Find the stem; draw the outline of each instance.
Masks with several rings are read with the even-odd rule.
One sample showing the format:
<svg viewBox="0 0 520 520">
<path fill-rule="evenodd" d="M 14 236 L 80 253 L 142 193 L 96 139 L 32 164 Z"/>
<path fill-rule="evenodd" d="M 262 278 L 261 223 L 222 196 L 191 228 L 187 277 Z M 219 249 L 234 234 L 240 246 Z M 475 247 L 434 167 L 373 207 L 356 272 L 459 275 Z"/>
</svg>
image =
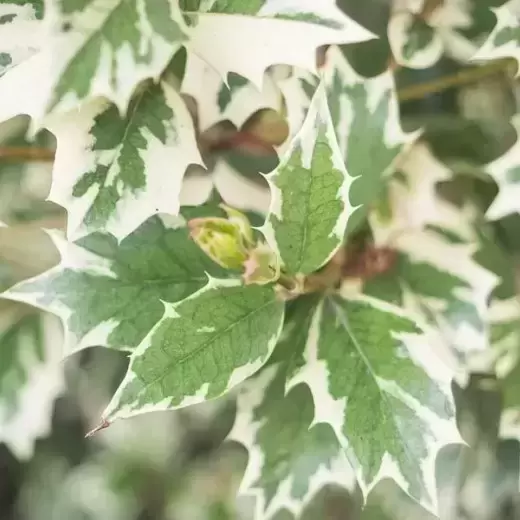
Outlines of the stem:
<svg viewBox="0 0 520 520">
<path fill-rule="evenodd" d="M 5 160 L 31 162 L 50 162 L 54 160 L 55 154 L 55 150 L 40 147 L 20 146 L 7 146 L 5 147 L 0 147 L 0 160 Z"/>
<path fill-rule="evenodd" d="M 286 289 L 290 291 L 291 291 L 295 289 L 297 285 L 293 279 L 285 274 L 282 273 L 279 278 L 278 277 L 277 283 Z"/>
<path fill-rule="evenodd" d="M 452 75 L 443 77 L 429 82 L 409 86 L 398 90 L 397 94 L 399 101 L 403 102 L 422 98 L 429 94 L 437 93 L 453 87 L 467 84 L 475 82 L 480 79 L 497 74 L 504 71 L 514 63 L 514 60 L 507 58 L 477 67 L 462 70 Z"/>
</svg>

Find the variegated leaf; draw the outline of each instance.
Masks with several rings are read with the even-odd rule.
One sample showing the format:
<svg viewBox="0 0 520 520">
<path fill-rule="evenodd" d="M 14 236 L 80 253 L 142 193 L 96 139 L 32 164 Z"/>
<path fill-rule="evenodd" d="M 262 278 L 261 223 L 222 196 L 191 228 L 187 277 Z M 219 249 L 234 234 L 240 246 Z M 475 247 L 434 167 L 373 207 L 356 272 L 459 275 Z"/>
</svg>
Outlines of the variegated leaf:
<svg viewBox="0 0 520 520">
<path fill-rule="evenodd" d="M 257 371 L 271 355 L 280 334 L 284 316 L 284 303 L 278 299 L 272 286 L 242 286 L 240 280 L 227 280 L 211 278 L 209 283 L 202 289 L 176 304 L 165 304 L 164 315 L 133 353 L 127 374 L 104 413 L 104 421 L 111 422 L 118 419 L 153 411 L 174 409 L 201 402 L 220 396 Z"/>
<path fill-rule="evenodd" d="M 345 167 L 337 142 L 327 102 L 325 88 L 322 84 L 315 92 L 305 120 L 300 131 L 295 137 L 276 170 L 266 177 L 271 188 L 271 203 L 268 217 L 261 230 L 272 247 L 278 251 L 288 273 L 295 274 L 309 274 L 321 267 L 337 250 L 342 243 L 349 217 L 353 210 L 349 203 L 349 189 L 352 181 Z"/>
<path fill-rule="evenodd" d="M 261 90 L 241 76 L 235 73 L 229 73 L 225 82 L 209 63 L 205 63 L 196 53 L 190 53 L 187 58 L 186 70 L 182 84 L 182 92 L 192 96 L 197 102 L 197 118 L 199 130 L 203 132 L 217 123 L 228 119 L 239 129 L 250 116 L 261 109 L 271 108 L 279 111 L 282 101 L 282 96 L 270 73 L 266 72 Z"/>
<path fill-rule="evenodd" d="M 94 234 L 75 243 L 67 242 L 57 233 L 51 234 L 61 254 L 61 264 L 35 278 L 22 282 L 2 295 L 6 298 L 25 302 L 48 310 L 58 315 L 65 325 L 65 354 L 91 346 L 102 346 L 131 350 L 139 344 L 150 330 L 163 317 L 164 309 L 163 301 L 172 302 L 185 298 L 205 285 L 208 279 L 207 273 L 223 276 L 223 270 L 211 261 L 189 237 L 187 229 L 177 217 L 171 225 L 166 218 L 153 217 L 120 243 L 110 234 Z"/>
<path fill-rule="evenodd" d="M 211 0 L 202 4 L 205 12 L 198 14 L 193 13 L 191 17 L 196 23 L 187 48 L 202 58 L 220 73 L 222 78 L 226 78 L 229 72 L 234 72 L 247 79 L 260 89 L 266 67 L 276 64 L 284 64 L 300 67 L 306 70 L 315 71 L 315 52 L 318 47 L 329 44 L 341 44 L 367 40 L 375 36 L 346 16 L 336 5 L 335 0 L 323 0 L 318 3 L 312 0 L 290 0 L 286 1 L 272 0 Z M 236 41 L 246 42 L 238 47 Z"/>
<path fill-rule="evenodd" d="M 26 2 L 3 0 L 0 3 L 0 76 L 6 71 L 15 66 L 22 61 L 28 58 L 40 49 L 42 42 L 43 33 L 41 20 L 43 16 L 43 0 L 27 0 Z"/>
<path fill-rule="evenodd" d="M 405 134 L 400 127 L 399 110 L 392 73 L 388 72 L 374 78 L 363 78 L 356 74 L 338 47 L 333 47 L 328 50 L 323 73 L 327 87 L 328 102 L 336 135 L 349 175 L 355 179 L 350 190 L 349 199 L 352 206 L 357 209 L 349 219 L 347 231 L 350 235 L 362 222 L 371 205 L 380 196 L 383 184 L 381 180 L 392 172 L 398 157 L 417 136 L 417 134 Z M 302 79 L 302 86 L 310 96 L 317 84 L 311 79 Z"/>
<path fill-rule="evenodd" d="M 269 366 L 253 379 L 245 384 L 239 393 L 235 423 L 227 439 L 242 443 L 248 450 L 248 465 L 239 493 L 256 496 L 255 520 L 270 519 L 280 510 L 290 511 L 298 519 L 304 508 L 324 485 L 333 483 L 352 489 L 355 483 L 354 475 L 333 430 L 329 424 L 313 422 L 315 403 L 306 385 L 299 384 L 285 394 L 286 366 L 282 363 Z"/>
<path fill-rule="evenodd" d="M 454 424 L 452 405 L 446 390 L 451 375 L 429 348 L 415 323 L 401 313 L 399 309 L 376 300 L 367 298 L 345 299 L 335 296 L 325 298 L 313 317 L 304 354 L 305 363 L 291 381 L 291 387 L 302 382 L 308 383 L 317 404 L 315 421 L 329 423 L 345 445 L 350 461 L 356 469 L 359 482 L 365 492 L 384 477 L 391 477 L 412 496 L 431 509 L 435 500 L 433 476 L 434 459 L 437 448 L 442 444 L 459 438 Z"/>
<path fill-rule="evenodd" d="M 388 26 L 388 37 L 393 55 L 397 63 L 406 67 L 419 69 L 431 67 L 442 57 L 443 45 L 441 38 L 430 24 L 419 16 L 411 12 L 403 11 L 405 12 L 398 12 L 391 17 Z"/>
<path fill-rule="evenodd" d="M 21 459 L 28 459 L 33 455 L 35 440 L 50 433 L 54 401 L 63 391 L 65 386 L 63 370 L 63 366 L 60 362 L 62 351 L 62 333 L 59 321 L 54 316 L 35 312 L 26 306 L 5 301 L 0 303 L 0 442 L 5 443 L 15 456 Z"/>
<path fill-rule="evenodd" d="M 476 61 L 504 58 L 515 58 L 518 62 L 520 59 L 520 26 L 518 18 L 520 14 L 520 7 L 517 0 L 510 0 L 503 5 L 497 8 L 492 8 L 497 20 L 495 27 L 483 45 L 472 58 Z"/>
<path fill-rule="evenodd" d="M 115 105 L 98 100 L 86 104 L 78 111 L 54 119 L 48 128 L 57 136 L 57 151 L 53 174 L 53 182 L 49 198 L 68 209 L 68 238 L 73 239 L 101 230 L 111 233 L 120 240 L 130 233 L 149 217 L 159 212 L 177 214 L 180 206 L 179 199 L 184 172 L 190 164 L 201 162 L 190 114 L 178 93 L 163 81 L 143 91 L 134 98 L 125 117 L 120 116 Z"/>
<path fill-rule="evenodd" d="M 499 191 L 496 197 L 489 208 L 486 215 L 490 220 L 496 220 L 513 213 L 520 213 L 520 138 L 520 115 L 515 115 L 511 121 L 517 133 L 517 139 L 514 145 L 503 155 L 485 167 L 486 171 L 490 174 L 498 185 Z"/>
</svg>

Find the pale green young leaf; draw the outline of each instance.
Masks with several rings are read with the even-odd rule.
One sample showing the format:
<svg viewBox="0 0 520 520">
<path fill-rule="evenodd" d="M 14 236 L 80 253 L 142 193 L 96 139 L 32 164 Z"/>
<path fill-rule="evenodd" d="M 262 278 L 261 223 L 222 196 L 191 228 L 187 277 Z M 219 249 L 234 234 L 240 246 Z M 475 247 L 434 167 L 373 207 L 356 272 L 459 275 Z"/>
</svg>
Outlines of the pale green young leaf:
<svg viewBox="0 0 520 520">
<path fill-rule="evenodd" d="M 2 0 L 0 3 L 0 76 L 6 71 L 14 67 L 19 63 L 28 58 L 40 49 L 43 38 L 42 25 L 41 20 L 43 16 L 43 0 L 25 0 L 27 1 Z"/>
<path fill-rule="evenodd" d="M 434 498 L 433 467 L 435 453 L 439 445 L 459 438 L 452 417 L 453 413 L 451 401 L 447 396 L 446 388 L 451 376 L 431 350 L 415 323 L 401 313 L 399 309 L 373 299 L 345 299 L 338 297 L 326 297 L 315 313 L 304 355 L 305 364 L 292 379 L 291 386 L 303 382 L 308 383 L 317 404 L 315 421 L 329 423 L 345 444 L 348 456 L 358 475 L 359 482 L 365 492 L 384 477 L 391 477 L 412 496 L 431 509 Z"/>
<path fill-rule="evenodd" d="M 239 394 L 235 424 L 227 439 L 241 443 L 248 449 L 248 465 L 238 494 L 251 495 L 256 497 L 255 520 L 271 518 L 280 510 L 289 511 L 299 518 L 303 510 L 321 488 L 327 484 L 335 483 L 344 487 L 354 488 L 354 475 L 333 430 L 329 424 L 313 422 L 315 405 L 311 393 L 306 385 L 299 384 L 285 394 L 286 366 L 281 362 L 266 368 L 255 378 L 245 383 Z"/>
<path fill-rule="evenodd" d="M 492 32 L 482 46 L 473 57 L 473 61 L 478 61 L 505 58 L 514 58 L 520 62 L 520 25 L 518 20 L 519 10 L 517 0 L 510 0 L 503 5 L 497 8 L 491 8 L 497 18 L 497 22 Z"/>
<path fill-rule="evenodd" d="M 329 44 L 343 44 L 370 39 L 375 36 L 345 15 L 336 5 L 335 0 L 322 0 L 318 2 L 311 0 L 270 1 L 266 0 L 216 0 L 207 3 L 205 12 L 189 15 L 196 23 L 187 45 L 188 49 L 202 58 L 225 78 L 230 71 L 236 73 L 252 82 L 256 87 L 261 87 L 265 70 L 269 65 L 286 64 L 315 72 L 315 52 L 318 47 Z M 236 45 L 237 40 L 243 45 Z"/>
<path fill-rule="evenodd" d="M 92 232 L 102 230 L 110 233 L 120 240 L 130 233 L 149 217 L 157 213 L 177 214 L 180 207 L 179 199 L 184 173 L 190 164 L 201 163 L 191 117 L 179 94 L 164 82 L 142 91 L 133 99 L 126 116 L 121 117 L 115 105 L 96 100 L 84 105 L 81 111 L 54 118 L 49 128 L 57 138 L 57 150 L 53 173 L 53 182 L 49 198 L 68 209 L 68 239 L 77 239 Z"/>
<path fill-rule="evenodd" d="M 515 115 L 511 121 L 517 133 L 517 139 L 514 145 L 504 154 L 486 166 L 485 169 L 493 178 L 497 184 L 499 189 L 498 194 L 490 206 L 487 212 L 486 217 L 491 220 L 497 220 L 508 215 L 515 213 L 520 213 L 520 138 L 520 115 Z"/>
<path fill-rule="evenodd" d="M 398 157 L 417 136 L 416 134 L 406 134 L 401 130 L 398 103 L 392 74 L 387 72 L 370 79 L 360 77 L 352 68 L 338 47 L 331 47 L 328 51 L 323 72 L 327 87 L 328 103 L 338 141 L 349 175 L 355 179 L 349 193 L 350 204 L 357 209 L 349 219 L 347 233 L 352 233 L 363 221 L 371 204 L 380 196 L 383 185 L 382 179 L 392 172 Z M 303 79 L 301 83 L 308 95 L 314 91 L 315 85 L 312 80 Z"/>
<path fill-rule="evenodd" d="M 164 311 L 163 301 L 170 302 L 181 300 L 203 287 L 208 281 L 207 273 L 222 276 L 223 270 L 211 261 L 190 238 L 187 230 L 180 221 L 172 225 L 158 217 L 153 217 L 120 243 L 110 234 L 94 234 L 76 243 L 67 242 L 57 233 L 51 234 L 63 258 L 58 266 L 37 277 L 20 283 L 2 295 L 6 298 L 21 301 L 46 309 L 58 315 L 65 325 L 65 354 L 91 346 L 104 346 L 120 349 L 131 350 L 139 344 L 154 325 L 162 318 Z"/>
<path fill-rule="evenodd" d="M 257 371 L 270 356 L 281 332 L 284 314 L 284 303 L 277 298 L 273 287 L 256 285 L 242 286 L 240 280 L 227 280 L 211 278 L 209 283 L 202 289 L 176 304 L 165 304 L 164 315 L 133 353 L 127 374 L 104 413 L 104 419 L 108 421 L 154 411 L 174 409 L 201 402 L 220 396 Z"/>
<path fill-rule="evenodd" d="M 287 272 L 294 274 L 309 274 L 321 267 L 337 250 L 342 243 L 349 217 L 353 210 L 349 203 L 349 189 L 352 181 L 345 167 L 338 146 L 327 102 L 325 88 L 322 84 L 316 91 L 301 129 L 282 158 L 278 167 L 266 177 L 271 188 L 271 205 L 265 224 L 261 229 L 271 246 L 278 251 Z"/>
<path fill-rule="evenodd" d="M 394 14 L 391 18 L 388 25 L 388 37 L 393 56 L 398 64 L 415 69 L 419 69 L 431 67 L 439 60 L 442 55 L 443 49 L 443 44 L 440 36 L 436 33 L 435 29 L 419 16 L 411 12 L 403 11 Z"/>
<path fill-rule="evenodd" d="M 50 433 L 54 401 L 63 391 L 65 387 L 63 368 L 61 363 L 62 333 L 59 321 L 54 316 L 36 312 L 23 305 L 3 301 L 0 306 L 0 443 L 5 443 L 15 456 L 20 459 L 29 459 L 33 454 L 35 440 Z"/>
</svg>

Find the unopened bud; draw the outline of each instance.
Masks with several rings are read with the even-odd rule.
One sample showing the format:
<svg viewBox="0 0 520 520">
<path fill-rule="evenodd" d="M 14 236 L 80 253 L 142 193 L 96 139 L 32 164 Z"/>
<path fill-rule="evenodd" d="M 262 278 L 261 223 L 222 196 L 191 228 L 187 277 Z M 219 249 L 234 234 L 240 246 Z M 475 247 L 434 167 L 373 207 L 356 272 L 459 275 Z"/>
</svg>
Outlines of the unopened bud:
<svg viewBox="0 0 520 520">
<path fill-rule="evenodd" d="M 229 219 L 217 217 L 194 218 L 188 222 L 191 237 L 204 252 L 216 263 L 227 269 L 241 269 L 248 256 L 248 250 L 253 246 L 253 231 L 246 216 L 240 212 L 226 206 L 221 205 L 228 215 Z"/>
</svg>

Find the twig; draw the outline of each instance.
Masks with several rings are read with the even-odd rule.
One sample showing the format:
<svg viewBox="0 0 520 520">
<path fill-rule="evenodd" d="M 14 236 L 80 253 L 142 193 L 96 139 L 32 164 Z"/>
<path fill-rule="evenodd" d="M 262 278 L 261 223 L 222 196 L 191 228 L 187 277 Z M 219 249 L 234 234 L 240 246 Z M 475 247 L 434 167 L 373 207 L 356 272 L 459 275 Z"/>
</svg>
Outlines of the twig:
<svg viewBox="0 0 520 520">
<path fill-rule="evenodd" d="M 54 150 L 41 147 L 21 146 L 6 146 L 4 147 L 0 147 L 0 161 L 2 160 L 30 162 L 49 162 L 54 160 L 55 152 Z"/>
<path fill-rule="evenodd" d="M 504 71 L 515 62 L 511 59 L 503 59 L 477 67 L 468 68 L 451 75 L 427 82 L 409 86 L 398 90 L 397 94 L 399 101 L 404 102 L 423 98 L 430 94 L 438 93 L 457 86 L 473 83 L 483 78 L 497 74 Z"/>
</svg>

